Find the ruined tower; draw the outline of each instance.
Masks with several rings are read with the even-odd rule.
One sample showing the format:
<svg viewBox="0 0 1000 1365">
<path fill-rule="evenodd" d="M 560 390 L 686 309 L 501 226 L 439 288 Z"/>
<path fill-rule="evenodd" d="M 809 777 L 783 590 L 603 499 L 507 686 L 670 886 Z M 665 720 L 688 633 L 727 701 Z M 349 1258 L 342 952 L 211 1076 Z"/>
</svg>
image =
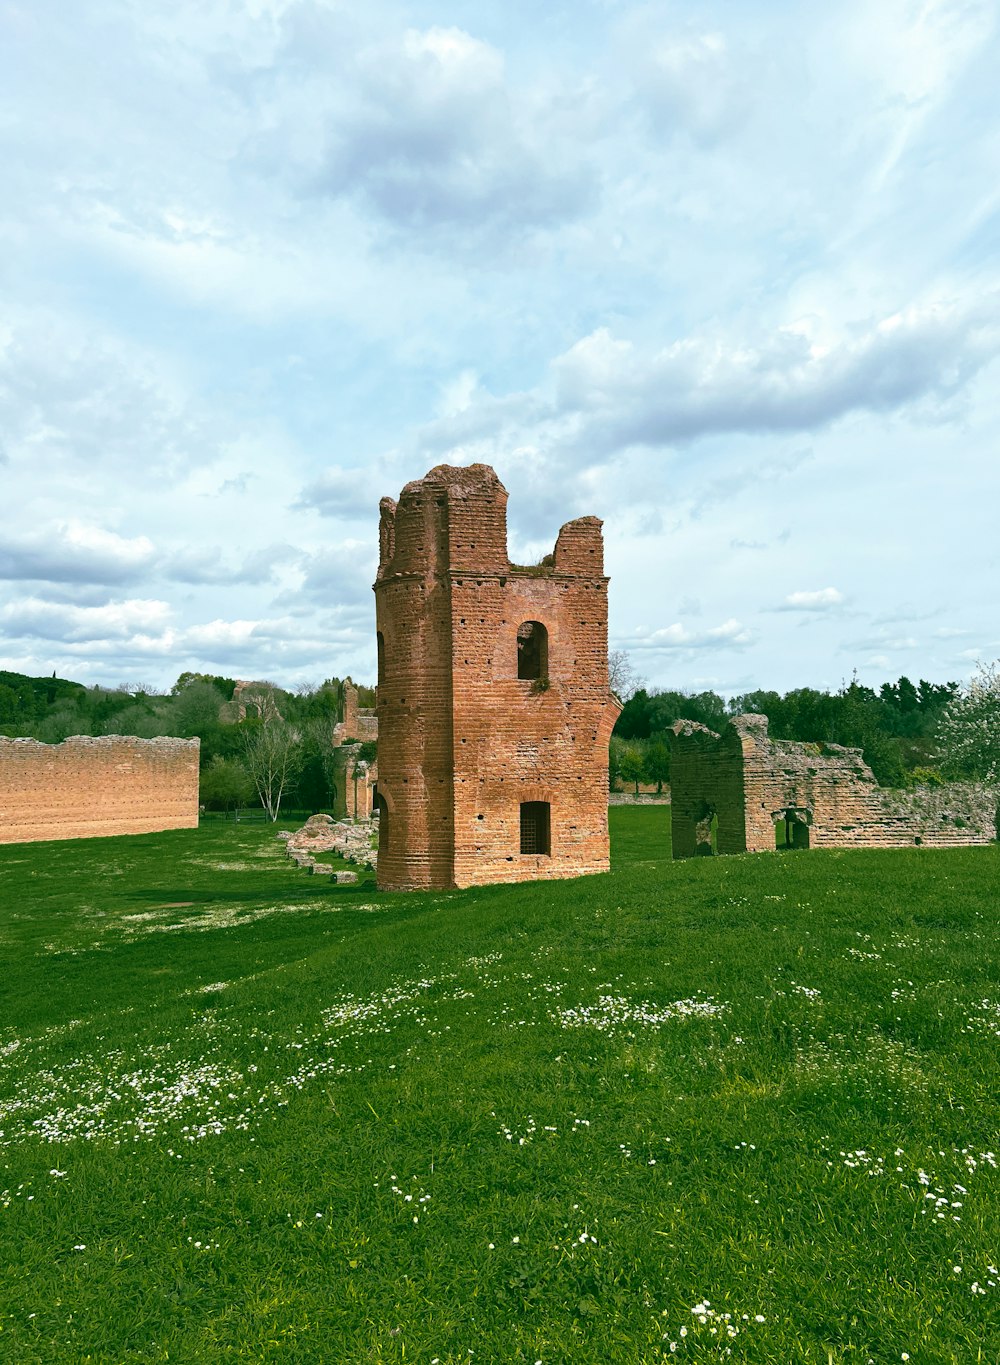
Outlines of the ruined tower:
<svg viewBox="0 0 1000 1365">
<path fill-rule="evenodd" d="M 440 888 L 580 875 L 608 870 L 607 771 L 609 737 L 620 706 L 609 690 L 607 664 L 607 580 L 604 575 L 601 521 L 589 516 L 565 524 L 559 533 L 553 554 L 531 567 L 510 564 L 507 551 L 506 492 L 492 468 L 479 464 L 466 467 L 439 466 L 380 505 L 380 563 L 375 587 L 377 624 L 380 841 L 377 884 L 384 889 Z"/>
</svg>

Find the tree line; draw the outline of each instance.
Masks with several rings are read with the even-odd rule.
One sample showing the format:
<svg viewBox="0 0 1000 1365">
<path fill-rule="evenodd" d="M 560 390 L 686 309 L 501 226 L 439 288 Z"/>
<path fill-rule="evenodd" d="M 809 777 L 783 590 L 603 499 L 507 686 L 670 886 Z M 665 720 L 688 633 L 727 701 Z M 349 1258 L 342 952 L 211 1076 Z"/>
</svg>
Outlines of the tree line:
<svg viewBox="0 0 1000 1365">
<path fill-rule="evenodd" d="M 614 730 L 611 748 L 611 783 L 655 783 L 660 788 L 669 781 L 670 755 L 668 732 L 676 720 L 692 720 L 717 731 L 736 715 L 752 711 L 768 715 L 770 736 L 777 739 L 835 743 L 859 749 L 881 785 L 897 788 L 951 776 L 987 776 L 974 740 L 974 725 L 965 721 L 969 691 L 955 682 L 934 684 L 922 679 L 915 684 L 904 676 L 875 690 L 853 679 L 834 693 L 805 687 L 782 694 L 762 689 L 725 699 L 711 690 L 696 693 L 638 688 L 629 695 Z M 980 670 L 985 680 L 978 685 L 979 710 L 990 714 L 995 731 L 1000 710 L 1000 695 L 994 667 Z M 967 753 L 960 754 L 953 735 L 968 735 Z"/>
</svg>

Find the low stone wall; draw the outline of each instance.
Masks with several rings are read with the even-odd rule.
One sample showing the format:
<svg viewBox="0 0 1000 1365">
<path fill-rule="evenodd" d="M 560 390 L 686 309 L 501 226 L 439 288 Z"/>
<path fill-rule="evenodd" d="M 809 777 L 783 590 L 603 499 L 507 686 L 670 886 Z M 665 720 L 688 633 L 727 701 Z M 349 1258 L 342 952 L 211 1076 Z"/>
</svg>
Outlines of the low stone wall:
<svg viewBox="0 0 1000 1365">
<path fill-rule="evenodd" d="M 609 793 L 608 800 L 609 806 L 616 805 L 647 805 L 652 804 L 667 805 L 671 804 L 671 797 L 669 791 L 665 791 L 659 795 L 652 793 L 633 793 L 613 792 Z"/>
<path fill-rule="evenodd" d="M 74 736 L 55 746 L 24 738 L 0 738 L 0 844 L 108 836 L 198 827 L 199 739 L 158 738 L 146 740 L 122 736 L 89 737 Z"/>
</svg>

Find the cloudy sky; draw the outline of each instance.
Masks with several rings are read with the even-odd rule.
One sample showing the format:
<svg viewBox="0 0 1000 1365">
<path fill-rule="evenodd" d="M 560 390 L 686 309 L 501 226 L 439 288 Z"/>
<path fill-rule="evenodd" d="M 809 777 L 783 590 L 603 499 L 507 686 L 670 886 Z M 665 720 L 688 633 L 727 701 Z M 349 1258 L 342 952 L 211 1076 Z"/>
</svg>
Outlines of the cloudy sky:
<svg viewBox="0 0 1000 1365">
<path fill-rule="evenodd" d="M 561 522 L 586 513 L 605 519 L 612 639 L 652 686 L 738 691 L 896 678 L 960 679 L 1000 653 L 1000 156 L 998 0 L 748 1 L 474 0 L 0 0 L 0 667 L 108 684 L 170 684 L 184 668 L 294 684 L 346 673 L 373 681 L 377 502 L 438 463 L 491 462 L 508 488 L 512 558 L 526 561 L 550 549 Z"/>
</svg>

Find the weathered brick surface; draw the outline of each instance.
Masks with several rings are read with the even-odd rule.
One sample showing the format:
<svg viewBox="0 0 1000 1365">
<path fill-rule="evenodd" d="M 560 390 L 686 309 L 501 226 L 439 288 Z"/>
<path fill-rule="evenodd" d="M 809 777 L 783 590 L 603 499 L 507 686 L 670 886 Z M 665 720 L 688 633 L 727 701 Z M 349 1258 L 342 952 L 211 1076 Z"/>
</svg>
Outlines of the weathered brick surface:
<svg viewBox="0 0 1000 1365">
<path fill-rule="evenodd" d="M 712 815 L 717 817 L 717 852 L 774 851 L 776 819 L 792 816 L 795 842 L 808 847 L 889 847 L 920 844 L 931 846 L 986 844 L 996 837 L 997 791 L 965 782 L 901 792 L 880 788 L 858 749 L 769 739 L 767 717 L 753 714 L 738 716 L 719 734 L 688 720 L 675 722 L 672 735 L 671 780 L 673 856 L 680 859 L 706 851 Z"/>
<path fill-rule="evenodd" d="M 403 489 L 398 505 L 389 498 L 381 502 L 380 566 L 375 586 L 380 668 L 377 700 L 380 800 L 383 804 L 378 867 L 378 885 L 389 889 L 434 888 L 579 875 L 608 869 L 607 802 L 608 741 L 620 706 L 609 691 L 607 665 L 607 594 L 600 520 L 587 516 L 560 530 L 554 552 L 541 566 L 513 566 L 507 556 L 506 491 L 488 465 L 440 466 Z M 518 678 L 518 628 L 525 622 L 539 622 L 547 630 L 547 669 L 538 681 Z M 530 801 L 550 804 L 550 854 L 520 854 L 520 806 Z"/>
<path fill-rule="evenodd" d="M 366 819 L 371 818 L 378 775 L 377 759 L 366 762 L 358 758 L 358 744 L 363 741 L 378 741 L 378 724 L 376 714 L 372 709 L 358 707 L 358 689 L 347 678 L 344 688 L 344 718 L 334 729 L 333 738 L 334 751 L 333 774 L 332 809 L 339 818 Z"/>
<path fill-rule="evenodd" d="M 52 746 L 34 740 L 0 738 L 0 844 L 113 835 L 198 827 L 199 741 L 164 738 L 145 740 L 121 736 L 91 738 L 76 736 Z"/>
<path fill-rule="evenodd" d="M 353 741 L 378 740 L 377 716 L 372 708 L 361 708 L 358 704 L 358 690 L 350 679 L 345 679 L 344 691 L 343 719 L 334 730 L 335 741 L 342 744 Z"/>
</svg>

